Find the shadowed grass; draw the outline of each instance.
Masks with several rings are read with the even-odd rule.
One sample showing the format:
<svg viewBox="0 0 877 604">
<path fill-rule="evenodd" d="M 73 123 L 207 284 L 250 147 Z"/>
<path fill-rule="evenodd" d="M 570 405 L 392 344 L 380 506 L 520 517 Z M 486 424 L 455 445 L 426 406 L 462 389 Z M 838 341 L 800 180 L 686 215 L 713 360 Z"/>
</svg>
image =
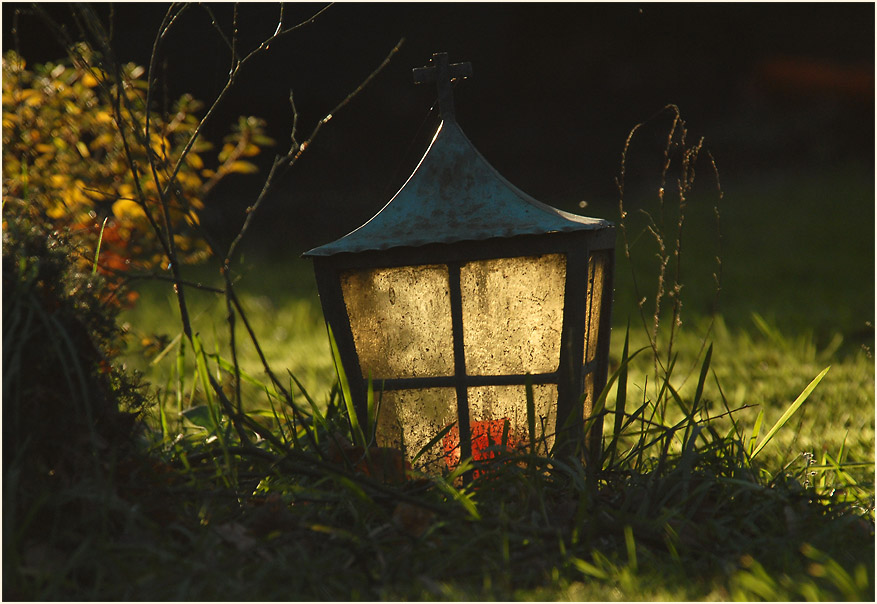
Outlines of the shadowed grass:
<svg viewBox="0 0 877 604">
<path fill-rule="evenodd" d="M 786 299 L 780 289 L 762 314 L 742 305 L 730 311 L 732 322 L 691 311 L 675 335 L 673 372 L 658 381 L 649 355 L 623 361 L 649 342 L 642 330 L 632 329 L 626 345 L 623 325 L 630 298 L 621 265 L 611 356 L 615 378 L 605 397 L 603 470 L 592 478 L 578 462 L 527 454 L 495 463 L 469 487 L 455 484 L 455 475 L 387 488 L 353 471 L 353 459 L 326 466 L 330 443 L 339 436 L 354 442 L 307 264 L 295 260 L 252 264 L 253 290 L 243 297 L 257 330 L 278 335 L 262 344 L 274 366 L 288 368 L 300 381 L 289 383 L 301 415 L 281 403 L 253 357 L 239 354 L 249 376 L 244 398 L 253 418 L 277 437 L 280 444 L 256 440 L 256 450 L 237 443 L 227 419 L 181 422 L 175 405 L 207 404 L 190 365 L 183 370 L 171 353 L 150 370 L 167 384 L 163 454 L 188 487 L 182 544 L 152 545 L 153 576 L 178 578 L 175 589 L 140 586 L 127 594 L 174 598 L 253 597 L 251 592 L 223 577 L 244 576 L 263 599 L 824 599 L 873 599 L 873 533 L 874 366 L 870 348 L 846 337 L 842 313 L 836 325 L 817 309 L 809 322 L 772 313 Z M 223 320 L 221 307 L 204 302 L 205 313 L 193 319 L 210 352 Z M 127 316 L 132 324 L 162 327 L 166 312 L 156 313 L 146 303 Z M 851 277 L 846 288 L 825 295 L 853 299 L 852 309 L 866 296 Z M 228 381 L 229 363 L 207 354 L 209 374 Z M 830 364 L 831 368 L 811 392 L 808 387 Z M 206 566 L 192 552 L 210 552 Z M 184 564 L 166 551 L 186 552 Z M 770 298 L 770 291 L 759 291 L 753 299 Z M 278 334 L 278 325 L 290 331 L 286 340 Z"/>
</svg>

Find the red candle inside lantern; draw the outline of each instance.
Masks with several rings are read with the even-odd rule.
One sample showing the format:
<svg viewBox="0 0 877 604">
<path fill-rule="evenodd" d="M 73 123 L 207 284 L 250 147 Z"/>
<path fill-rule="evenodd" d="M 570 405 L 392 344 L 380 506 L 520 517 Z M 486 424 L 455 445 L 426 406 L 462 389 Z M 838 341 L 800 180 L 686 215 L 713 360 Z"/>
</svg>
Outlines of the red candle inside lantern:
<svg viewBox="0 0 877 604">
<path fill-rule="evenodd" d="M 508 418 L 471 422 L 470 426 L 471 434 L 471 453 L 474 461 L 481 461 L 495 458 L 502 453 L 513 451 L 516 447 L 518 439 L 510 429 L 505 426 L 510 426 Z M 460 460 L 459 435 L 458 428 L 455 424 L 444 437 L 442 442 L 445 459 L 449 469 L 453 470 L 458 464 Z M 476 470 L 472 476 L 477 477 L 481 472 Z M 504 431 L 506 432 L 504 442 L 503 438 Z"/>
</svg>

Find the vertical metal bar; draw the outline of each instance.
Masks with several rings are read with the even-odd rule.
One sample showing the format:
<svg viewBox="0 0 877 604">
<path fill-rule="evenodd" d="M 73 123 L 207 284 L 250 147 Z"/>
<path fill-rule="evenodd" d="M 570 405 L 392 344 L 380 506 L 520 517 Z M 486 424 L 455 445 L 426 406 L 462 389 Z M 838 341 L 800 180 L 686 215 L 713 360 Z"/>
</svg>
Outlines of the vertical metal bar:
<svg viewBox="0 0 877 604">
<path fill-rule="evenodd" d="M 466 380 L 466 370 L 463 335 L 462 302 L 460 275 L 461 262 L 450 262 L 448 266 L 449 287 L 451 311 L 453 340 L 456 396 L 457 400 L 458 428 L 460 447 L 460 461 L 471 456 L 471 437 L 469 419 L 468 394 Z"/>
<path fill-rule="evenodd" d="M 583 413 L 581 395 L 585 319 L 586 315 L 588 263 L 588 249 L 583 245 L 577 245 L 566 252 L 567 262 L 560 358 L 558 382 L 558 399 L 556 441 L 561 447 L 557 450 L 568 454 L 575 451 L 582 438 Z"/>
<path fill-rule="evenodd" d="M 330 258 L 314 257 L 315 276 L 325 319 L 331 327 L 351 392 L 356 412 L 361 425 L 367 425 L 367 388 L 356 352 L 353 336 L 340 282 L 339 269 Z"/>
<path fill-rule="evenodd" d="M 601 296 L 600 323 L 598 329 L 598 348 L 596 357 L 597 365 L 594 371 L 594 393 L 592 398 L 595 399 L 604 389 L 607 381 L 609 365 L 609 352 L 614 291 L 614 279 L 615 259 L 614 249 L 605 249 L 606 259 L 603 271 L 603 291 Z M 602 421 L 595 422 L 589 435 L 592 459 L 599 459 L 599 449 L 602 445 Z"/>
</svg>

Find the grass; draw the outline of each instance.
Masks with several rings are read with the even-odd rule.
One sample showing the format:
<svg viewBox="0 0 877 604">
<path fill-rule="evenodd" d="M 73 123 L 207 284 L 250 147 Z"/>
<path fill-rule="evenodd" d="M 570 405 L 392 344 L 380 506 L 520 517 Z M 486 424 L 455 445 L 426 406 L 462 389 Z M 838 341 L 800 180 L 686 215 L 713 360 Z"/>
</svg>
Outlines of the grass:
<svg viewBox="0 0 877 604">
<path fill-rule="evenodd" d="M 113 574 L 139 578 L 123 590 L 113 582 L 90 594 L 157 599 L 520 599 L 569 600 L 660 599 L 873 599 L 874 590 L 874 380 L 873 341 L 856 328 L 873 319 L 873 291 L 860 286 L 870 259 L 857 252 L 866 227 L 835 220 L 816 223 L 801 218 L 786 230 L 777 228 L 768 200 L 796 197 L 803 217 L 820 201 L 819 191 L 847 188 L 855 200 L 865 195 L 850 170 L 751 194 L 744 203 L 765 213 L 764 221 L 739 208 L 723 214 L 723 231 L 730 242 L 746 230 L 746 243 L 726 246 L 723 313 L 709 316 L 706 290 L 689 281 L 691 303 L 673 343 L 677 358 L 671 381 L 678 395 L 664 388 L 647 352 L 626 363 L 625 334 L 631 321 L 629 352 L 648 345 L 624 266 L 620 263 L 612 354 L 617 380 L 607 394 L 603 473 L 595 481 L 574 464 L 543 461 L 496 467 L 492 477 L 465 487 L 440 477 L 400 488 L 382 486 L 344 466 L 324 466 L 317 457 L 277 457 L 275 447 L 263 442 L 264 460 L 241 448 L 227 419 L 189 412 L 183 421 L 178 408 L 214 408 L 193 361 L 185 360 L 180 382 L 175 346 L 133 347 L 126 362 L 146 370 L 158 389 L 167 429 L 157 452 L 174 472 L 145 471 L 153 493 L 140 504 L 158 518 L 150 530 L 136 522 L 131 549 L 112 541 L 95 547 L 115 560 Z M 349 430 L 308 265 L 299 259 L 245 261 L 238 290 L 271 365 L 297 375 L 320 411 L 310 423 L 271 422 L 281 405 L 264 393 L 265 376 L 253 351 L 240 351 L 241 367 L 254 378 L 244 391 L 254 416 L 305 453 L 326 452 L 326 440 Z M 167 291 L 148 285 L 137 307 L 123 318 L 140 340 L 175 337 L 174 302 Z M 226 349 L 223 304 L 205 294 L 193 297 L 195 324 L 207 351 Z M 797 252 L 778 264 L 785 276 L 771 284 L 774 270 L 756 244 L 775 238 Z M 834 285 L 788 311 L 789 289 L 816 291 L 824 281 Z M 613 445 L 613 415 L 624 392 L 624 432 Z M 818 250 L 796 242 L 815 240 L 818 233 L 844 243 Z M 707 273 L 692 242 L 693 274 Z M 780 427 L 755 457 L 751 456 L 775 424 Z M 805 397 L 805 388 L 830 365 L 820 383 Z M 152 367 L 147 362 L 165 347 L 166 355 Z M 300 390 L 290 386 L 300 407 L 307 405 Z M 207 356 L 211 373 L 227 380 Z"/>
<path fill-rule="evenodd" d="M 233 279 L 260 349 L 248 342 L 239 316 L 236 347 L 230 347 L 225 301 L 207 289 L 187 288 L 194 335 L 182 337 L 176 300 L 166 282 L 143 282 L 138 304 L 120 317 L 130 347 L 120 359 L 128 369 L 145 372 L 151 405 L 145 424 L 121 430 L 111 397 L 128 396 L 132 405 L 143 404 L 135 385 L 103 367 L 87 333 L 113 341 L 114 324 L 101 311 L 96 274 L 67 279 L 64 250 L 45 251 L 46 236 L 30 236 L 7 214 L 4 245 L 4 599 L 191 600 L 637 600 L 868 600 L 874 597 L 874 384 L 873 337 L 873 244 L 865 221 L 812 220 L 826 191 L 843 191 L 853 208 L 872 208 L 872 184 L 855 167 L 747 191 L 722 218 L 722 298 L 717 308 L 711 292 L 716 243 L 710 197 L 688 199 L 680 322 L 674 322 L 671 271 L 659 329 L 653 330 L 656 249 L 631 219 L 632 268 L 619 252 L 609 384 L 594 420 L 605 424 L 602 446 L 587 459 L 522 451 L 440 476 L 408 475 L 376 462 L 388 453 L 355 446 L 365 440 L 349 416 L 349 396 L 338 382 L 309 264 L 299 259 L 254 256 L 241 262 Z M 214 268 L 183 267 L 186 280 L 222 287 Z M 799 212 L 793 219 L 771 203 L 794 198 Z M 627 207 L 646 210 L 648 201 L 628 195 Z M 466 470 L 483 468 L 470 483 L 459 479 Z M 819 238 L 836 243 L 815 250 Z"/>
<path fill-rule="evenodd" d="M 584 457 L 523 449 L 438 476 L 402 472 L 391 450 L 369 449 L 353 417 L 343 379 L 337 380 L 309 269 L 300 259 L 254 257 L 220 273 L 212 267 L 183 268 L 169 249 L 169 269 L 217 289 L 236 279 L 240 306 L 204 289 L 187 287 L 193 331 L 184 335 L 168 282 L 143 283 L 139 304 L 121 318 L 130 338 L 124 356 L 114 355 L 115 325 L 101 304 L 96 248 L 87 274 L 71 275 L 70 255 L 9 210 L 37 210 L 26 187 L 12 204 L 4 197 L 3 314 L 4 480 L 3 599 L 162 600 L 474 600 L 749 599 L 870 600 L 874 598 L 874 274 L 872 165 L 792 175 L 725 188 L 719 240 L 709 187 L 691 190 L 700 144 L 686 144 L 684 123 L 671 110 L 672 130 L 652 138 L 647 154 L 666 139 L 664 171 L 655 197 L 629 167 L 623 194 L 628 217 L 623 224 L 632 266 L 619 254 L 610 382 L 589 421 L 603 421 L 605 438 Z M 322 126 L 379 73 L 378 67 L 298 144 L 295 121 L 289 152 L 275 159 L 265 187 L 249 209 L 242 237 L 276 177 L 294 163 Z M 81 34 L 109 51 L 110 36 L 91 9 L 76 6 L 72 14 Z M 229 88 L 240 68 L 291 28 L 282 11 L 276 32 L 239 61 L 238 34 L 232 34 Z M 144 130 L 133 110 L 113 98 L 115 122 L 134 139 Z M 173 6 L 156 38 L 152 61 L 164 60 L 160 43 L 187 6 Z M 38 6 L 35 11 L 58 40 L 72 48 L 69 32 Z M 145 393 L 152 405 L 144 423 L 119 412 L 117 402 L 139 410 Z M 719 267 L 723 292 L 717 304 L 711 290 Z M 143 371 L 151 385 L 140 389 L 129 371 Z M 825 213 L 825 200 L 844 202 L 840 212 Z M 685 237 L 674 233 L 685 209 Z M 532 390 L 521 404 L 533 415 Z M 259 346 L 245 338 L 249 328 L 258 335 Z M 667 178 L 670 152 L 677 175 Z M 118 69 L 100 69 L 111 82 Z M 140 190 L 141 208 L 153 208 Z M 106 360 L 122 360 L 126 373 Z"/>
</svg>

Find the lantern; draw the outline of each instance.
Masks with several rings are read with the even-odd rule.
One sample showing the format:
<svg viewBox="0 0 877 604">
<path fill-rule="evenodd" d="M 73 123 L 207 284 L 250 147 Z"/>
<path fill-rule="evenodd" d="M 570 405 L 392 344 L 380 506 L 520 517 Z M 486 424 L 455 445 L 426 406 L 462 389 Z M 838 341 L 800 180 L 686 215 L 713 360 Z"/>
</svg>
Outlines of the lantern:
<svg viewBox="0 0 877 604">
<path fill-rule="evenodd" d="M 378 407 L 375 433 L 378 446 L 400 448 L 420 469 L 436 472 L 455 467 L 461 458 L 485 459 L 502 446 L 509 448 L 528 443 L 544 454 L 557 445 L 599 441 L 602 422 L 594 422 L 586 437 L 582 427 L 606 381 L 613 281 L 615 230 L 610 222 L 563 212 L 539 202 L 511 184 L 483 159 L 455 120 L 451 82 L 471 75 L 470 63 L 448 64 L 447 54 L 433 54 L 432 65 L 414 70 L 415 82 L 436 81 L 442 121 L 420 163 L 404 185 L 374 217 L 348 235 L 304 254 L 312 259 L 325 318 L 332 330 L 361 425 L 366 425 L 368 389 L 373 388 Z M 528 421 L 528 392 L 532 392 L 532 416 Z"/>
</svg>

